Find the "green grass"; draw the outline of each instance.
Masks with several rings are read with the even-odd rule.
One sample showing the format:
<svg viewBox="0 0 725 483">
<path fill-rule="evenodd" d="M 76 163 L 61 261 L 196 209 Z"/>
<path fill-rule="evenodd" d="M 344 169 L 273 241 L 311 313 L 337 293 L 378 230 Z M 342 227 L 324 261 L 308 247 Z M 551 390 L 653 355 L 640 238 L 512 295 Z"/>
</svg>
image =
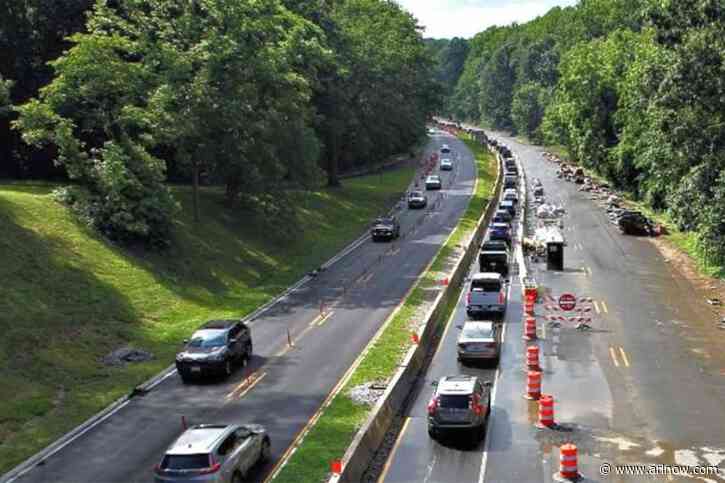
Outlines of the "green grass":
<svg viewBox="0 0 725 483">
<path fill-rule="evenodd" d="M 291 241 L 276 240 L 251 217 L 223 206 L 223 191 L 204 188 L 201 198 L 202 222 L 195 224 L 190 213 L 191 191 L 186 187 L 172 187 L 184 209 L 174 223 L 172 248 L 159 254 L 125 250 L 110 244 L 79 223 L 50 194 L 54 186 L 46 183 L 0 183 L 0 326 L 4 335 L 0 340 L 0 382 L 6 391 L 0 402 L 0 473 L 4 472 L 171 363 L 181 341 L 206 319 L 248 314 L 334 254 L 364 231 L 370 219 L 384 210 L 403 192 L 415 173 L 411 167 L 345 181 L 342 189 L 321 190 L 300 201 L 303 231 Z M 109 369 L 99 361 L 104 355 L 126 344 L 154 352 L 154 362 Z"/>
<path fill-rule="evenodd" d="M 410 322 L 419 307 L 425 302 L 427 289 L 439 279 L 443 270 L 448 270 L 452 262 L 451 257 L 455 246 L 471 233 L 485 210 L 496 180 L 496 164 L 492 155 L 469 139 L 464 139 L 469 148 L 475 154 L 478 180 L 475 193 L 457 227 L 436 256 L 430 268 L 411 292 L 404 303 L 362 361 L 342 390 L 338 393 L 305 438 L 303 442 L 274 480 L 279 483 L 318 482 L 323 480 L 328 473 L 330 461 L 342 457 L 358 430 L 369 415 L 370 407 L 355 404 L 348 395 L 351 388 L 370 381 L 387 381 L 394 373 L 410 346 Z M 440 325 L 447 321 L 457 302 L 457 294 L 453 293 L 449 300 L 444 317 L 439 320 Z"/>
</svg>

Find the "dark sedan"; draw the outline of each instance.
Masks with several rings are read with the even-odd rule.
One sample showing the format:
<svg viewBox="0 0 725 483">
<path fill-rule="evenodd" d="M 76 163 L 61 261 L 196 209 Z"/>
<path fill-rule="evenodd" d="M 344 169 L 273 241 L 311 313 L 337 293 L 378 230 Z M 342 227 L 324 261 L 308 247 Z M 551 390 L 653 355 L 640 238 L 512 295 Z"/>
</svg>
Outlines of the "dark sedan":
<svg viewBox="0 0 725 483">
<path fill-rule="evenodd" d="M 207 323 L 194 333 L 190 340 L 185 341 L 185 349 L 176 355 L 176 368 L 182 380 L 186 383 L 190 378 L 214 375 L 230 376 L 235 365 L 250 360 L 252 353 L 252 342 L 250 330 L 245 324 L 238 320 L 214 320 Z"/>
</svg>

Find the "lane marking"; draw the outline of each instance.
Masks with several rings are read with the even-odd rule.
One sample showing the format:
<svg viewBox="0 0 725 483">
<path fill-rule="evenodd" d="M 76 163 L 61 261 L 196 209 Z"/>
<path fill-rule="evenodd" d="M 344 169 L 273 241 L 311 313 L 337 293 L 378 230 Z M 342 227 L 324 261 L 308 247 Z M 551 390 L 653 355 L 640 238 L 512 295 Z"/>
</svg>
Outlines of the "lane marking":
<svg viewBox="0 0 725 483">
<path fill-rule="evenodd" d="M 597 314 L 601 313 L 600 312 L 599 306 L 597 302 L 598 301 L 593 301 L 594 308 Z"/>
<path fill-rule="evenodd" d="M 329 320 L 334 313 L 334 311 L 329 311 L 320 318 L 316 325 L 319 327 L 323 326 L 327 320 Z"/>
<path fill-rule="evenodd" d="M 399 251 L 402 250 L 398 247 L 392 249 L 387 252 L 386 253 L 387 256 L 394 256 L 401 252 Z"/>
<path fill-rule="evenodd" d="M 602 304 L 602 308 L 605 313 L 608 313 L 609 311 L 607 305 L 605 301 L 602 301 L 601 304 Z"/>
<path fill-rule="evenodd" d="M 259 370 L 252 373 L 248 376 L 235 387 L 231 392 L 226 395 L 226 399 L 236 398 L 241 399 L 245 395 L 261 380 L 268 374 Z"/>
<path fill-rule="evenodd" d="M 369 274 L 361 276 L 357 281 L 358 284 L 365 284 L 369 282 L 371 280 L 375 273 L 374 272 L 370 272 Z"/>
<path fill-rule="evenodd" d="M 391 465 L 394 460 L 397 451 L 402 441 L 404 433 L 405 433 L 411 421 L 412 417 L 407 417 L 396 440 L 384 467 L 378 480 L 377 479 L 377 483 L 382 483 L 384 482 Z"/>
<path fill-rule="evenodd" d="M 623 348 L 623 347 L 620 346 L 619 349 L 625 367 L 629 367 L 630 365 L 627 355 Z"/>
<path fill-rule="evenodd" d="M 614 347 L 610 346 L 609 351 L 613 362 L 616 367 L 619 367 L 619 361 L 618 361 Z"/>
</svg>

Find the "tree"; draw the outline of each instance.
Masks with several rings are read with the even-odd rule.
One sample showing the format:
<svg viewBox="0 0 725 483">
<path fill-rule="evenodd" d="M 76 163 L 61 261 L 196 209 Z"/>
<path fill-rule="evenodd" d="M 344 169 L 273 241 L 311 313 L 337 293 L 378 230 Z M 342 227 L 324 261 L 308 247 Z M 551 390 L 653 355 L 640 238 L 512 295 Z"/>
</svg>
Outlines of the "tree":
<svg viewBox="0 0 725 483">
<path fill-rule="evenodd" d="M 4 80 L 0 75 L 0 117 L 7 115 L 10 111 L 11 105 L 10 89 L 12 88 L 13 82 L 9 80 Z"/>
<path fill-rule="evenodd" d="M 543 87 L 539 84 L 534 82 L 529 82 L 519 87 L 514 95 L 512 103 L 511 114 L 513 123 L 517 131 L 525 135 L 534 142 L 541 142 L 543 137 L 539 129 L 544 115 L 548 99 L 550 95 L 550 90 Z"/>
<path fill-rule="evenodd" d="M 514 62 L 513 53 L 515 46 L 511 43 L 506 43 L 497 50 L 483 68 L 481 78 L 480 105 L 482 116 L 496 128 L 507 129 L 513 126 L 511 115 L 511 107 L 516 79 L 516 66 Z"/>
</svg>

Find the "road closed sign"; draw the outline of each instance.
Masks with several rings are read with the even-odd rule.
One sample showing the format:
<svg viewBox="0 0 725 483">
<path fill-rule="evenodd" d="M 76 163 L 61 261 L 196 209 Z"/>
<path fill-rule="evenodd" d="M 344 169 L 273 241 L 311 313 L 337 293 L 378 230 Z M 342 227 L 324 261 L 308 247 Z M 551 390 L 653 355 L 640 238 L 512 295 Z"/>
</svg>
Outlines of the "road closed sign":
<svg viewBox="0 0 725 483">
<path fill-rule="evenodd" d="M 565 311 L 569 311 L 573 310 L 576 306 L 576 298 L 573 294 L 569 293 L 563 293 L 559 298 L 558 303 L 561 310 Z"/>
</svg>

